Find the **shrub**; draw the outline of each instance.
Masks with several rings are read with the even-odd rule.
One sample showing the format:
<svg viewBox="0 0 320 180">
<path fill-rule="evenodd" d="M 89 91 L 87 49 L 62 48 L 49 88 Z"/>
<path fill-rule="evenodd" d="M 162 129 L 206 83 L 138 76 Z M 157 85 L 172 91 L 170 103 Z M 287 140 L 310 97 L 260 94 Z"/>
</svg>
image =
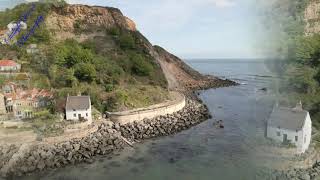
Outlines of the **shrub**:
<svg viewBox="0 0 320 180">
<path fill-rule="evenodd" d="M 133 72 L 137 75 L 142 76 L 146 76 L 150 75 L 150 74 L 153 70 L 153 66 L 148 62 L 147 62 L 143 56 L 135 54 L 131 58 L 132 64 L 133 62 L 132 72 Z"/>
<path fill-rule="evenodd" d="M 75 75 L 80 81 L 91 82 L 95 80 L 97 75 L 95 67 L 92 64 L 88 63 L 79 63 L 81 64 L 77 64 L 75 68 Z"/>
<path fill-rule="evenodd" d="M 120 44 L 120 47 L 123 49 L 133 49 L 135 46 L 135 41 L 131 34 L 127 33 L 122 33 L 120 36 L 119 40 Z"/>
</svg>

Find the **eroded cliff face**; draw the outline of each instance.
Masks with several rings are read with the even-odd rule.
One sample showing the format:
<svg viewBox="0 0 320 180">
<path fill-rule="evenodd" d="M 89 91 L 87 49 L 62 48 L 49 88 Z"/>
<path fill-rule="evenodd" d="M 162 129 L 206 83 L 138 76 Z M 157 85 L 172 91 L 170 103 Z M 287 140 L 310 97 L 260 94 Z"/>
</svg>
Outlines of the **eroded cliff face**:
<svg viewBox="0 0 320 180">
<path fill-rule="evenodd" d="M 305 33 L 307 35 L 311 35 L 316 33 L 320 33 L 320 1 L 316 0 L 313 0 L 309 2 L 305 10 L 304 14 L 305 22 L 306 20 Z"/>
<path fill-rule="evenodd" d="M 169 88 L 171 90 L 185 91 L 224 86 L 235 85 L 233 82 L 223 80 L 210 76 L 205 76 L 196 71 L 189 66 L 177 57 L 171 54 L 164 49 L 158 46 L 154 46 L 137 30 L 134 22 L 127 17 L 124 16 L 119 9 L 107 7 L 100 7 L 94 6 L 94 7 L 83 5 L 67 5 L 66 7 L 58 9 L 58 8 L 49 13 L 48 17 L 46 19 L 46 28 L 55 34 L 55 40 L 60 41 L 71 38 L 81 42 L 90 39 L 95 39 L 95 43 L 100 39 L 104 39 L 102 48 L 107 48 L 107 44 L 112 46 L 112 42 L 107 42 L 106 34 L 105 30 L 115 27 L 130 31 L 134 34 L 138 40 L 137 41 L 150 56 L 152 56 L 161 67 L 164 74 L 168 82 Z"/>
<path fill-rule="evenodd" d="M 83 5 L 68 5 L 61 9 L 55 9 L 50 12 L 46 20 L 46 25 L 48 29 L 56 34 L 56 38 L 62 40 L 69 38 L 75 38 L 76 34 L 74 33 L 77 28 L 86 34 L 88 37 L 83 36 L 79 39 L 84 40 L 92 36 L 100 34 L 103 35 L 100 29 L 106 29 L 114 27 L 118 27 L 132 31 L 136 31 L 136 26 L 134 22 L 127 17 L 124 16 L 119 9 L 107 7 L 102 7 L 94 6 L 94 7 Z"/>
</svg>

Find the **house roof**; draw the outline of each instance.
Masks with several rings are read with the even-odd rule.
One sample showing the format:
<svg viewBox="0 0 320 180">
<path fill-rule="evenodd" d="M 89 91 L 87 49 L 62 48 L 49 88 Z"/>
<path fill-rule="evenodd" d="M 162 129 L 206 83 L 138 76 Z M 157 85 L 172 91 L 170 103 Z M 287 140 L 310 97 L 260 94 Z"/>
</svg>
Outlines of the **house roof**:
<svg viewBox="0 0 320 180">
<path fill-rule="evenodd" d="M 91 104 L 90 97 L 91 96 L 68 96 L 67 99 L 66 106 L 66 110 L 84 110 L 89 109 Z"/>
<path fill-rule="evenodd" d="M 25 90 L 18 88 L 17 88 L 15 84 L 12 84 L 13 89 L 14 91 L 10 93 L 5 94 L 5 95 L 7 98 L 11 98 L 13 100 L 28 100 L 35 101 L 39 99 L 40 98 L 52 98 L 53 96 L 52 92 L 48 91 L 48 90 L 33 88 L 34 89 Z"/>
<path fill-rule="evenodd" d="M 15 61 L 11 60 L 0 60 L 0 66 L 16 66 L 17 64 Z"/>
<path fill-rule="evenodd" d="M 272 113 L 271 114 L 268 122 L 268 126 L 269 126 L 282 129 L 292 130 L 296 131 L 297 130 L 301 130 L 304 125 L 306 118 L 309 112 L 301 109 L 288 108 L 282 107 L 277 107 L 275 108 L 274 108 Z"/>
</svg>

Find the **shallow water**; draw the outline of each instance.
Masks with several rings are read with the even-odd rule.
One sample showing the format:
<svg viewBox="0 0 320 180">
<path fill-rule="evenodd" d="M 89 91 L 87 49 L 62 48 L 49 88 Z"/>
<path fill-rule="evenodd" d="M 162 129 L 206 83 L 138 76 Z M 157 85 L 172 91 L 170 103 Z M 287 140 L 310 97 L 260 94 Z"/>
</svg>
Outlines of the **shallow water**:
<svg viewBox="0 0 320 180">
<path fill-rule="evenodd" d="M 94 179 L 151 180 L 191 180 L 234 179 L 241 180 L 256 179 L 256 168 L 260 166 L 262 162 L 256 154 L 256 148 L 264 133 L 264 124 L 271 110 L 271 94 L 258 90 L 264 87 L 267 87 L 274 78 L 265 66 L 263 62 L 245 62 L 220 60 L 210 61 L 199 61 L 196 60 L 187 62 L 192 66 L 204 74 L 213 74 L 223 77 L 233 79 L 246 85 L 209 90 L 200 92 L 200 97 L 208 107 L 214 118 L 199 125 L 175 135 L 166 137 L 162 137 L 144 142 L 136 145 L 135 149 L 129 148 L 124 151 L 108 157 L 103 157 L 97 158 L 95 162 L 91 164 L 82 164 L 68 167 L 56 170 L 51 170 L 35 174 L 21 179 L 77 179 L 81 180 Z M 225 129 L 215 129 L 212 123 L 216 120 L 223 120 Z"/>
</svg>

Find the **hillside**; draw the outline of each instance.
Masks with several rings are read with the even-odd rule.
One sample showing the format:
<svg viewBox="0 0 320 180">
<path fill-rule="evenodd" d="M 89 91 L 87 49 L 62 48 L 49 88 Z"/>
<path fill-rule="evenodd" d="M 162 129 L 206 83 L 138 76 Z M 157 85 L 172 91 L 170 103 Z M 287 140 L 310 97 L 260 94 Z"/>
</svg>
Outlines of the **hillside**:
<svg viewBox="0 0 320 180">
<path fill-rule="evenodd" d="M 62 111 L 61 107 L 67 94 L 90 94 L 95 107 L 101 111 L 125 110 L 149 105 L 165 101 L 168 97 L 168 90 L 177 90 L 182 91 L 229 85 L 230 81 L 225 81 L 212 77 L 201 75 L 179 59 L 158 46 L 154 46 L 137 30 L 134 22 L 122 14 L 120 10 L 116 8 L 80 5 L 70 5 L 58 1 L 54 3 L 35 3 L 35 8 L 26 22 L 28 27 L 32 26 L 38 16 L 43 16 L 44 20 L 22 47 L 18 47 L 15 42 L 30 29 L 23 30 L 13 39 L 11 45 L 1 45 L 0 50 L 0 59 L 12 59 L 22 64 L 23 71 L 32 73 L 32 77 L 30 86 L 49 89 L 55 91 L 56 106 L 52 107 L 53 111 Z M 17 21 L 21 15 L 29 10 L 32 4 L 20 4 L 14 8 L 0 13 L 0 32 L 5 30 L 7 24 L 13 21 Z M 37 44 L 38 53 L 28 54 L 26 50 L 30 44 Z"/>
<path fill-rule="evenodd" d="M 286 0 L 284 1 L 274 1 L 269 8 L 267 14 L 267 19 L 272 19 L 272 24 L 268 24 L 273 33 L 270 34 L 266 37 L 274 37 L 269 39 L 274 45 L 274 49 L 273 54 L 283 61 L 277 63 L 275 72 L 282 76 L 283 81 L 277 86 L 277 90 L 280 94 L 278 98 L 288 106 L 294 105 L 297 101 L 302 100 L 305 109 L 309 110 L 312 116 L 313 125 L 320 128 L 320 65 L 319 61 L 320 47 L 320 5 L 318 0 L 304 0 L 294 1 Z"/>
</svg>

